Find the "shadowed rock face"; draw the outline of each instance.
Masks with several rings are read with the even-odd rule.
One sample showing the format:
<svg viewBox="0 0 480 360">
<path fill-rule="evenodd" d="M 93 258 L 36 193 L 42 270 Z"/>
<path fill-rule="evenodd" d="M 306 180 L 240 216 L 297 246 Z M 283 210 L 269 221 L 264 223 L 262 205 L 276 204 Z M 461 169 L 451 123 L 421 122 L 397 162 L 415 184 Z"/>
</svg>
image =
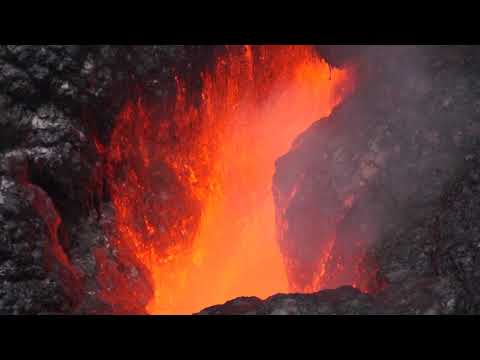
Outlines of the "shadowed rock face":
<svg viewBox="0 0 480 360">
<path fill-rule="evenodd" d="M 214 306 L 201 311 L 200 315 L 290 314 L 431 314 L 479 314 L 480 276 L 478 260 L 480 245 L 480 227 L 477 220 L 480 215 L 480 151 L 476 150 L 469 155 L 462 172 L 447 185 L 438 202 L 431 210 L 393 231 L 370 248 L 369 256 L 375 259 L 378 269 L 377 276 L 383 280 L 386 286 L 375 294 L 369 295 L 347 286 L 306 295 L 292 294 L 277 295 L 263 301 L 256 298 L 242 298 L 233 300 L 223 305 Z"/>
<path fill-rule="evenodd" d="M 88 138 L 87 128 L 80 120 L 79 108 L 81 103 L 90 100 L 86 90 L 87 74 L 82 72 L 89 49 L 76 46 L 0 46 L 0 175 L 3 185 L 0 189 L 0 201 L 2 243 L 6 249 L 0 261 L 2 292 L 0 296 L 0 312 L 12 313 L 72 312 L 72 302 L 68 295 L 70 285 L 61 281 L 58 267 L 48 267 L 55 255 L 49 253 L 52 239 L 59 240 L 62 224 L 57 210 L 61 212 L 63 220 L 67 222 L 84 213 L 96 176 L 96 154 Z M 7 271 L 9 264 L 17 264 L 11 272 Z M 49 204 L 42 207 L 37 204 Z"/>
<path fill-rule="evenodd" d="M 0 314 L 40 313 L 45 312 L 68 311 L 70 307 L 58 277 L 47 272 L 47 263 L 53 258 L 48 252 L 48 247 L 50 243 L 50 234 L 48 225 L 34 207 L 32 201 L 34 196 L 33 190 L 16 183 L 14 179 L 6 176 L 0 176 L 0 310 Z"/>
<path fill-rule="evenodd" d="M 388 47 L 371 47 L 364 52 L 358 63 L 359 81 L 356 93 L 335 110 L 330 117 L 315 124 L 298 138 L 290 152 L 278 160 L 274 182 L 277 206 L 281 207 L 296 189 L 294 198 L 290 198 L 283 220 L 289 225 L 280 242 L 284 254 L 290 260 L 289 277 L 297 288 L 304 288 L 313 277 L 316 264 L 324 252 L 327 242 L 334 239 L 331 258 L 327 266 L 323 287 L 329 288 L 356 283 L 363 289 L 373 286 L 358 271 L 361 250 L 389 236 L 395 228 L 408 226 L 411 222 L 429 212 L 438 202 L 446 186 L 463 169 L 480 133 L 478 98 L 480 94 L 479 49 L 475 47 Z M 344 269 L 336 269 L 339 263 Z"/>
<path fill-rule="evenodd" d="M 149 286 L 133 264 L 122 263 L 113 251 L 110 239 L 114 232 L 113 216 L 104 179 L 104 149 L 108 142 L 117 115 L 126 100 L 131 98 L 137 87 L 142 87 L 143 102 L 164 105 L 173 94 L 175 83 L 172 70 L 173 66 L 195 86 L 198 82 L 201 68 L 210 61 L 216 46 L 183 46 L 43 45 L 1 45 L 0 50 L 0 180 L 3 185 L 0 189 L 0 313 L 143 313 L 148 299 L 133 297 L 129 308 L 116 308 L 98 296 L 100 290 L 113 285 L 108 282 L 98 284 L 100 267 L 96 260 L 100 255 L 113 274 L 128 279 L 132 287 L 125 292 L 132 293 Z M 59 253 L 65 266 L 47 268 L 45 264 Z M 40 195 L 42 204 L 48 204 L 48 211 L 39 211 L 31 192 Z M 49 254 L 47 250 L 53 235 L 58 243 L 57 254 Z"/>
<path fill-rule="evenodd" d="M 479 157 L 477 139 L 479 135 L 480 53 L 477 47 L 379 47 L 317 46 L 332 65 L 357 64 L 359 72 L 358 90 L 325 121 L 318 122 L 300 137 L 291 151 L 278 161 L 274 184 L 279 202 L 297 185 L 298 191 L 285 212 L 290 231 L 281 245 L 285 254 L 296 261 L 308 283 L 309 266 L 314 263 L 327 234 L 335 234 L 334 258 L 346 259 L 344 271 L 328 278 L 325 286 L 331 288 L 352 283 L 356 243 L 369 250 L 363 268 L 374 285 L 388 283 L 378 294 L 367 295 L 346 286 L 309 295 L 276 295 L 264 301 L 256 298 L 243 298 L 202 311 L 209 314 L 273 314 L 478 313 L 478 267 Z M 196 46 L 145 46 L 9 45 L 0 47 L 0 314 L 40 313 L 141 313 L 148 299 L 140 299 L 129 308 L 115 309 L 97 296 L 100 288 L 95 252 L 99 249 L 121 276 L 131 278 L 132 292 L 146 282 L 132 264 L 121 264 L 109 244 L 108 229 L 114 229 L 112 212 L 104 189 L 102 144 L 107 144 L 116 115 L 135 84 L 142 85 L 146 101 L 156 103 L 166 102 L 174 85 L 170 65 L 190 74 L 191 84 L 198 82 L 198 74 L 215 49 Z M 60 248 L 51 251 L 52 233 Z"/>
<path fill-rule="evenodd" d="M 104 231 L 112 220 L 112 215 L 104 192 L 102 146 L 108 139 L 113 122 L 133 83 L 142 83 L 148 101 L 162 101 L 171 87 L 171 74 L 165 69 L 175 61 L 180 68 L 188 50 L 182 46 L 163 46 L 131 47 L 127 46 L 27 45 L 1 45 L 0 50 L 0 297 L 0 313 L 85 312 L 115 312 L 96 297 L 99 286 L 96 281 L 97 268 L 93 252 L 98 248 L 105 248 L 114 265 L 120 268 L 119 272 L 132 273 L 130 267 L 116 263 Z M 52 236 L 59 242 L 58 254 L 64 253 L 63 261 L 67 266 L 63 278 L 58 274 L 61 268 L 45 266 L 54 255 L 48 253 Z M 73 283 L 63 281 L 70 271 L 77 272 L 80 293 L 72 293 Z M 38 209 L 32 191 L 40 196 L 42 204 L 49 204 L 46 209 Z M 124 312 L 141 312 L 139 309 L 120 309 Z"/>
<path fill-rule="evenodd" d="M 255 297 L 248 297 L 240 298 L 230 301 L 223 305 L 215 306 L 206 309 L 195 315 L 303 315 L 307 314 L 314 315 L 342 314 L 359 315 L 375 314 L 375 311 L 379 311 L 379 306 L 376 308 L 372 297 L 359 291 L 359 290 L 347 286 L 332 290 L 326 290 L 310 295 L 291 295 L 281 294 L 273 296 L 263 301 Z"/>
<path fill-rule="evenodd" d="M 356 94 L 346 101 L 327 120 L 319 121 L 298 138 L 291 151 L 278 161 L 274 182 L 278 205 L 296 189 L 283 218 L 289 225 L 280 243 L 286 257 L 292 259 L 289 274 L 291 282 L 302 287 L 312 278 L 315 267 L 315 256 L 320 257 L 328 239 L 335 238 L 331 259 L 327 266 L 324 288 L 333 288 L 354 283 L 371 291 L 370 304 L 375 314 L 439 314 L 478 313 L 479 289 L 477 255 L 479 244 L 479 144 L 478 100 L 480 93 L 480 55 L 478 47 L 370 47 L 360 61 L 361 81 Z M 288 304 L 313 303 L 321 292 L 310 295 L 285 295 Z M 289 305 L 274 307 L 268 299 L 257 304 L 258 310 L 270 305 L 269 312 L 288 312 Z M 232 303 L 203 311 L 207 313 L 229 313 Z M 356 249 L 364 247 L 365 254 L 360 262 L 354 257 Z M 298 313 L 315 314 L 317 309 L 304 308 Z M 343 293 L 342 288 L 328 291 L 334 297 Z M 359 265 L 364 271 L 359 275 L 354 268 Z M 337 263 L 344 267 L 338 271 Z"/>
<path fill-rule="evenodd" d="M 450 182 L 435 208 L 417 221 L 409 223 L 405 228 L 399 228 L 374 246 L 372 250 L 381 270 L 380 274 L 391 284 L 381 295 L 382 300 L 396 305 L 400 311 L 411 312 L 421 306 L 431 313 L 451 313 L 476 314 L 479 310 L 480 280 L 478 257 L 480 246 L 480 229 L 478 221 L 480 213 L 480 153 L 478 149 L 465 156 L 464 170 Z"/>
</svg>

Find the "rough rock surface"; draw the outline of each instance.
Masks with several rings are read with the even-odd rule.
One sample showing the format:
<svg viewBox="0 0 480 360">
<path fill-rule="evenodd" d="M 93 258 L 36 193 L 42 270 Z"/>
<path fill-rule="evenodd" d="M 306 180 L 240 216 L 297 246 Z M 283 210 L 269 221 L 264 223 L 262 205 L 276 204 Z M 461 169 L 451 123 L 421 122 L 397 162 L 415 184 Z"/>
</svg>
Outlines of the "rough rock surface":
<svg viewBox="0 0 480 360">
<path fill-rule="evenodd" d="M 104 249 L 119 273 L 132 270 L 116 263 L 103 228 L 112 218 L 104 191 L 102 155 L 101 150 L 109 135 L 116 115 L 135 84 L 140 83 L 144 87 L 145 101 L 159 101 L 167 97 L 173 78 L 170 69 L 174 62 L 181 68 L 186 66 L 189 52 L 195 52 L 195 47 L 173 46 L 1 45 L 0 50 L 0 292 L 0 314 L 43 313 L 128 312 L 132 309 L 113 309 L 98 299 L 97 292 L 101 286 L 95 282 L 98 271 L 94 253 L 99 248 Z M 49 268 L 46 264 L 56 260 L 64 269 Z M 52 239 L 57 243 L 56 254 L 49 254 Z M 78 288 L 71 283 L 73 277 Z M 73 288 L 81 293 L 72 293 Z"/>
<path fill-rule="evenodd" d="M 417 222 L 410 223 L 408 227 L 400 228 L 374 246 L 372 250 L 380 269 L 380 275 L 391 285 L 379 295 L 384 301 L 395 305 L 398 311 L 409 313 L 423 312 L 448 314 L 452 313 L 469 314 L 478 314 L 480 302 L 479 254 L 480 248 L 480 229 L 478 221 L 480 214 L 480 150 L 468 154 L 465 158 L 465 169 L 448 186 L 434 209 Z"/>
<path fill-rule="evenodd" d="M 308 295 L 302 294 L 281 294 L 275 295 L 263 301 L 255 297 L 248 297 L 238 298 L 221 305 L 213 306 L 203 310 L 195 315 L 307 315 L 332 315 L 336 314 L 351 315 L 372 315 L 378 313 L 380 307 L 374 303 L 374 299 L 369 295 L 365 294 L 354 288 L 349 286 L 345 286 L 334 290 L 326 290 L 313 294 Z"/>
<path fill-rule="evenodd" d="M 277 295 L 263 301 L 257 298 L 241 298 L 203 310 L 199 315 L 296 314 L 308 315 L 320 314 L 478 314 L 480 301 L 480 274 L 479 270 L 480 228 L 478 222 L 480 214 L 480 150 L 468 155 L 464 170 L 447 185 L 438 203 L 430 212 L 426 213 L 404 228 L 400 227 L 372 247 L 369 256 L 374 257 L 378 268 L 377 276 L 387 285 L 375 294 L 366 294 L 352 287 L 346 286 L 331 290 L 325 290 L 312 294 L 288 294 Z"/>
<path fill-rule="evenodd" d="M 446 186 L 466 165 L 466 158 L 475 147 L 479 134 L 480 56 L 479 47 L 371 46 L 358 59 L 359 71 L 358 87 L 355 93 L 333 112 L 329 118 L 316 123 L 297 139 L 292 150 L 278 161 L 274 182 L 277 206 L 284 207 L 284 221 L 288 223 L 288 231 L 284 234 L 281 245 L 290 262 L 290 279 L 301 287 L 309 283 L 328 240 L 334 239 L 332 255 L 328 264 L 323 287 L 333 287 L 355 283 L 363 288 L 368 288 L 363 275 L 356 270 L 360 250 L 389 236 L 398 226 L 405 227 L 431 211 L 437 204 Z M 339 262 L 344 268 L 337 270 Z"/>
<path fill-rule="evenodd" d="M 373 314 L 465 314 L 478 313 L 479 296 L 478 265 L 480 198 L 478 191 L 479 141 L 480 52 L 478 47 L 371 47 L 357 54 L 361 70 L 359 87 L 354 95 L 333 112 L 328 120 L 319 121 L 298 138 L 290 152 L 278 161 L 274 183 L 277 191 L 277 207 L 287 203 L 284 220 L 289 224 L 281 245 L 285 254 L 291 259 L 290 280 L 304 285 L 311 281 L 319 258 L 311 254 L 321 254 L 329 238 L 335 240 L 322 287 L 330 288 L 355 283 L 372 292 Z M 304 304 L 305 295 L 284 295 L 293 303 Z M 215 313 L 230 313 L 231 304 L 213 308 Z M 258 303 L 258 310 L 271 303 L 268 299 Z M 306 297 L 312 303 L 323 291 Z M 368 250 L 359 261 L 357 257 L 360 249 Z M 281 305 L 268 311 L 282 312 L 285 308 Z M 354 270 L 357 265 L 363 266 L 364 274 Z M 330 290 L 340 296 L 342 289 Z M 303 314 L 317 313 L 308 308 Z"/>
<path fill-rule="evenodd" d="M 47 272 L 46 268 L 50 238 L 49 227 L 34 207 L 32 203 L 34 196 L 30 189 L 19 184 L 12 178 L 0 175 L 0 314 L 14 314 L 68 311 L 69 305 L 61 286 L 60 280 Z"/>
<path fill-rule="evenodd" d="M 275 314 L 478 313 L 479 295 L 478 249 L 479 245 L 479 145 L 476 141 L 480 133 L 480 50 L 476 47 L 354 47 L 318 46 L 319 50 L 333 65 L 356 64 L 360 70 L 357 92 L 333 113 L 329 121 L 320 121 L 301 136 L 290 153 L 278 161 L 275 183 L 279 202 L 298 188 L 285 213 L 291 230 L 285 237 L 284 250 L 307 274 L 317 259 L 313 255 L 306 261 L 304 253 L 315 254 L 324 243 L 325 234 L 336 234 L 334 253 L 346 259 L 357 254 L 345 252 L 354 238 L 369 244 L 364 269 L 376 274 L 377 293 L 368 295 L 348 286 L 307 295 L 276 295 L 264 301 L 254 298 L 242 298 L 202 311 L 211 314 Z M 0 50 L 0 314 L 49 313 L 141 313 L 148 299 L 148 290 L 135 265 L 119 262 L 105 231 L 112 227 L 112 215 L 104 182 L 102 149 L 108 141 L 115 118 L 126 98 L 140 85 L 146 102 L 166 102 L 174 85 L 172 65 L 189 76 L 188 81 L 193 86 L 199 82 L 199 73 L 215 47 L 183 46 L 155 46 L 1 45 Z M 128 278 L 131 287 L 124 289 L 126 294 L 144 294 L 119 307 L 98 295 L 116 287 L 116 282 L 99 281 L 103 265 L 119 277 Z M 339 281 L 326 284 L 331 287 L 352 283 L 352 269 L 347 266 Z M 305 232 L 305 224 L 317 224 L 310 232 Z"/>
</svg>

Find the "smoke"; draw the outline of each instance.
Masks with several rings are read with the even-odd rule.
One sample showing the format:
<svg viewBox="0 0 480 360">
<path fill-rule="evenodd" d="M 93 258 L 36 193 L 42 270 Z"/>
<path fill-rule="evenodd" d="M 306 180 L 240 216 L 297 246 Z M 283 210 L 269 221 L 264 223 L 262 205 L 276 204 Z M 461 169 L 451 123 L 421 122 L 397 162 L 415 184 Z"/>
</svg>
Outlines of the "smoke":
<svg viewBox="0 0 480 360">
<path fill-rule="evenodd" d="M 319 46 L 318 50 L 330 63 L 354 66 L 356 73 L 356 92 L 338 106 L 329 117 L 314 124 L 296 140 L 290 152 L 277 161 L 274 183 L 277 208 L 282 208 L 284 225 L 279 241 L 287 261 L 290 286 L 294 291 L 313 291 L 345 285 L 354 285 L 366 291 L 372 290 L 372 268 L 365 268 L 364 262 L 366 254 L 376 243 L 387 241 L 389 233 L 410 219 L 426 213 L 435 205 L 445 186 L 462 166 L 464 155 L 476 134 L 467 115 L 475 113 L 475 109 L 460 96 L 466 96 L 468 88 L 468 69 L 463 52 L 467 58 L 474 50 L 467 47 L 463 49 L 448 47 L 420 46 Z"/>
</svg>

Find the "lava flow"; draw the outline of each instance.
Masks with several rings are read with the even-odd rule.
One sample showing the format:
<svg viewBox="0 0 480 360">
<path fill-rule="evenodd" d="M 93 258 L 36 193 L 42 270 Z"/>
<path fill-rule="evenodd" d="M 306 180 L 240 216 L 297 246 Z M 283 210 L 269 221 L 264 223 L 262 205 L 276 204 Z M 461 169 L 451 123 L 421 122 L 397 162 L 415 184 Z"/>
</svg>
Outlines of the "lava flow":
<svg viewBox="0 0 480 360">
<path fill-rule="evenodd" d="M 120 115 L 113 133 L 108 153 L 110 192 L 116 212 L 117 234 L 116 245 L 120 252 L 130 253 L 147 273 L 154 293 L 146 309 L 149 314 L 191 314 L 203 308 L 241 296 L 257 296 L 261 298 L 289 290 L 284 263 L 276 238 L 275 208 L 272 193 L 272 180 L 275 160 L 287 152 L 294 139 L 312 123 L 329 115 L 344 97 L 351 78 L 347 70 L 332 68 L 309 46 L 228 46 L 225 54 L 218 56 L 212 69 L 202 74 L 202 85 L 199 100 L 195 102 L 181 77 L 177 77 L 177 92 L 174 109 L 170 115 L 158 115 L 140 100 L 129 101 Z"/>
</svg>

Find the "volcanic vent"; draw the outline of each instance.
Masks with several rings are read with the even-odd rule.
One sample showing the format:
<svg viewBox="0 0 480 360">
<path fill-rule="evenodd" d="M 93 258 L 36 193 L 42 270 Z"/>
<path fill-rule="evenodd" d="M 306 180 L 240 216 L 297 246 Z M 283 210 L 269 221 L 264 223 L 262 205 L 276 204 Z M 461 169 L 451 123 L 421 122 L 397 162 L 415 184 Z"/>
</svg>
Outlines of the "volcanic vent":
<svg viewBox="0 0 480 360">
<path fill-rule="evenodd" d="M 0 45 L 0 314 L 188 314 L 198 312 L 205 314 L 479 314 L 480 289 L 479 263 L 480 145 L 479 140 L 480 48 L 476 46 L 347 46 L 339 45 L 293 46 L 97 45 Z"/>
<path fill-rule="evenodd" d="M 227 46 L 225 52 L 217 56 L 212 66 L 201 74 L 201 85 L 197 94 L 180 75 L 176 76 L 176 96 L 171 105 L 160 108 L 143 102 L 141 92 L 129 100 L 118 117 L 107 153 L 107 170 L 109 187 L 115 210 L 117 227 L 115 232 L 114 245 L 119 256 L 133 261 L 149 280 L 153 293 L 145 311 L 152 314 L 190 314 L 212 304 L 221 303 L 238 296 L 253 295 L 261 298 L 295 289 L 294 278 L 287 276 L 285 261 L 290 254 L 282 252 L 277 241 L 278 233 L 285 230 L 277 226 L 272 184 L 276 160 L 288 151 L 294 139 L 314 122 L 329 115 L 352 88 L 352 71 L 332 68 L 310 46 Z M 136 294 L 125 294 L 122 277 L 115 279 L 115 285 L 103 290 L 103 299 L 118 306 Z M 99 275 L 103 281 L 113 276 L 105 266 Z"/>
</svg>

